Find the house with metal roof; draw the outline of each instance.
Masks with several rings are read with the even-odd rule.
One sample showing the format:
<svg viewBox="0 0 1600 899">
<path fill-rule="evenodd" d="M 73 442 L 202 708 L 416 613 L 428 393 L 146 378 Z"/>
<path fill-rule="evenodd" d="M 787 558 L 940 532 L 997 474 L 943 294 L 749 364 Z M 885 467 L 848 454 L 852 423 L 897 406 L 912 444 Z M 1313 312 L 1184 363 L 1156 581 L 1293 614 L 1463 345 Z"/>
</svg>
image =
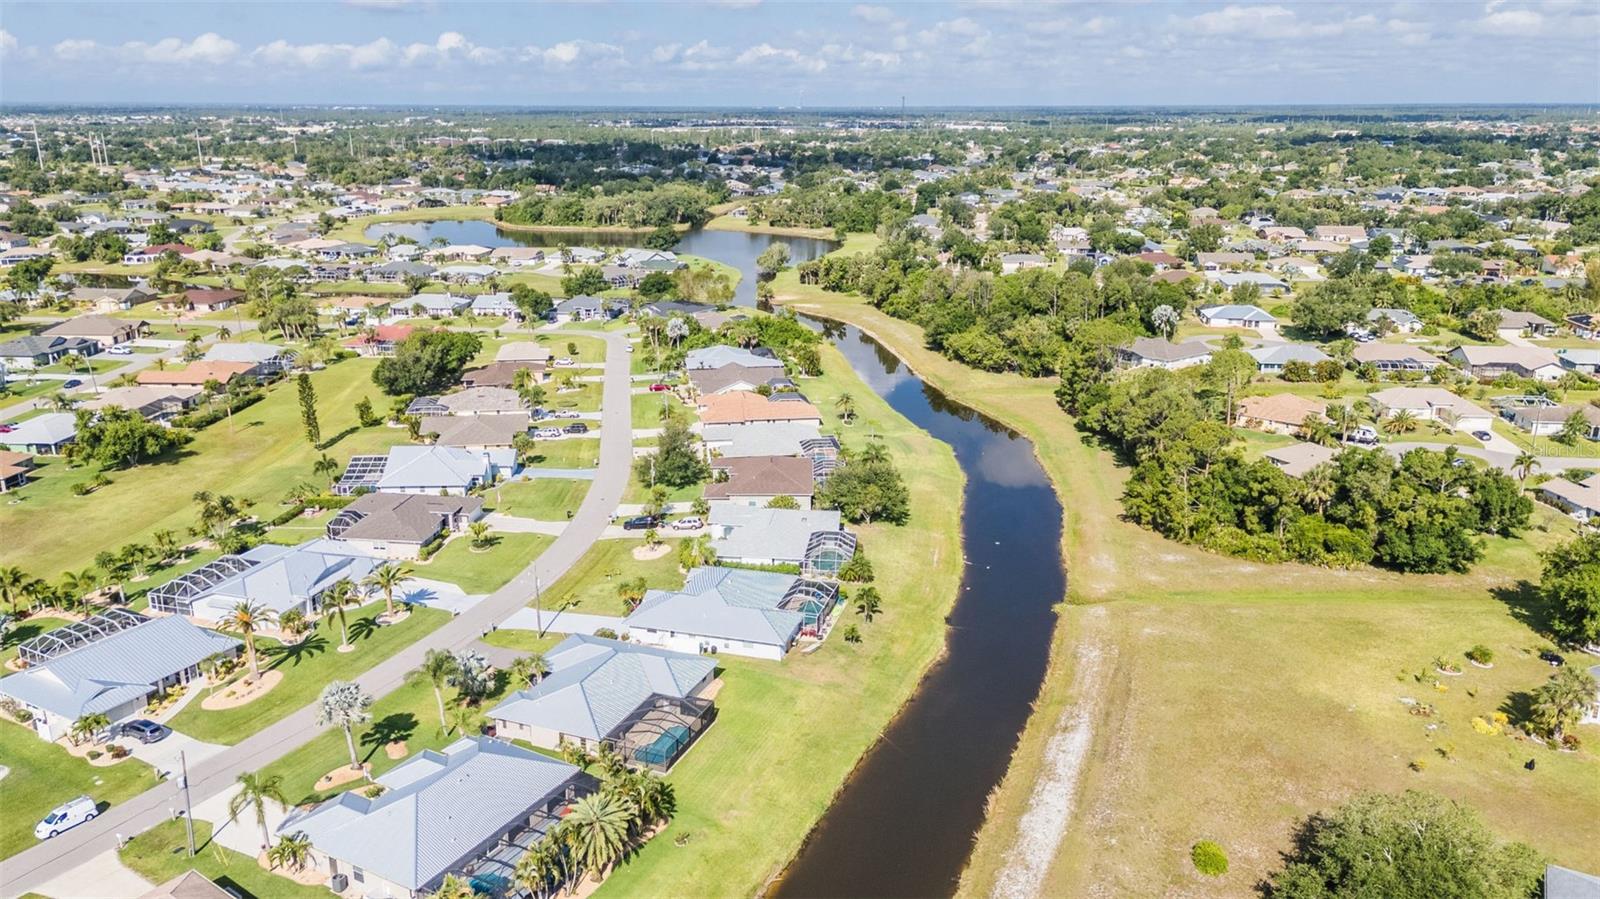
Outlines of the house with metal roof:
<svg viewBox="0 0 1600 899">
<path fill-rule="evenodd" d="M 148 592 L 150 609 L 210 621 L 222 621 L 241 601 L 262 606 L 277 616 L 292 609 L 310 616 L 320 607 L 321 596 L 339 580 L 346 579 L 359 583 L 366 575 L 383 563 L 383 559 L 358 547 L 338 541 L 318 539 L 292 546 L 263 544 L 239 554 L 225 555 Z"/>
<path fill-rule="evenodd" d="M 691 350 L 686 354 L 685 366 L 686 370 L 716 369 L 731 365 L 738 365 L 748 368 L 761 369 L 784 368 L 782 361 L 770 355 L 764 355 L 744 349 L 721 344 Z"/>
<path fill-rule="evenodd" d="M 702 656 L 599 637 L 572 635 L 544 655 L 551 671 L 530 688 L 512 694 L 487 713 L 499 737 L 525 740 L 535 746 L 556 749 L 567 743 L 593 750 L 604 743 L 631 764 L 667 771 L 710 722 L 715 712 L 711 700 L 698 698 L 714 678 L 717 662 Z"/>
<path fill-rule="evenodd" d="M 44 330 L 41 335 L 47 337 L 79 338 L 92 341 L 105 348 L 134 340 L 149 332 L 149 323 L 141 320 L 124 319 L 90 313 L 67 320 Z"/>
<path fill-rule="evenodd" d="M 1485 380 L 1492 380 L 1506 374 L 1546 381 L 1558 381 L 1565 372 L 1554 353 L 1542 347 L 1526 346 L 1480 346 L 1462 345 L 1452 349 L 1448 355 L 1451 360 L 1461 366 L 1474 377 Z"/>
<path fill-rule="evenodd" d="M 1301 362 L 1311 365 L 1326 361 L 1330 358 L 1317 347 L 1307 344 L 1285 343 L 1266 343 L 1245 351 L 1256 361 L 1259 371 L 1266 373 L 1280 373 L 1289 362 Z"/>
<path fill-rule="evenodd" d="M 421 414 L 463 416 L 496 415 L 527 412 L 527 405 L 518 392 L 505 387 L 477 386 L 447 394 L 418 397 L 408 408 L 408 414 Z"/>
<path fill-rule="evenodd" d="M 44 455 L 59 455 L 67 444 L 72 443 L 76 436 L 76 415 L 66 412 L 49 412 L 16 423 L 10 431 L 0 435 L 0 445 L 11 451 Z"/>
<path fill-rule="evenodd" d="M 508 448 L 497 448 L 474 451 L 460 447 L 434 444 L 422 446 L 402 445 L 392 447 L 386 455 L 358 455 L 351 458 L 344 473 L 334 487 L 335 494 L 347 495 L 362 487 L 382 492 L 461 495 L 480 485 L 492 483 L 500 470 L 513 471 L 515 464 L 515 453 Z"/>
<path fill-rule="evenodd" d="M 689 571 L 685 586 L 679 591 L 651 590 L 625 622 L 632 642 L 690 653 L 728 653 L 778 661 L 801 635 L 820 636 L 837 601 L 837 586 L 780 573 L 703 566 Z"/>
<path fill-rule="evenodd" d="M 310 866 L 349 895 L 414 899 L 432 893 L 449 873 L 485 883 L 507 883 L 518 859 L 558 823 L 570 803 L 594 790 L 597 783 L 574 766 L 491 737 L 464 737 L 440 750 L 424 750 L 374 780 L 383 789 L 375 796 L 352 789 L 305 811 L 291 814 L 278 828 L 279 835 L 304 834 L 312 844 Z"/>
<path fill-rule="evenodd" d="M 856 538 L 843 528 L 839 511 L 810 509 L 789 510 L 751 506 L 729 501 L 709 502 L 709 531 L 717 559 L 733 563 L 753 565 L 795 565 L 808 577 L 834 577 L 855 553 Z"/>
<path fill-rule="evenodd" d="M 814 458 L 820 455 L 836 458 L 839 446 L 837 439 L 831 436 L 822 437 L 818 424 L 808 421 L 778 421 L 744 424 L 710 424 L 703 427 L 702 440 L 707 450 L 719 457 L 730 458 L 759 456 L 804 455 Z"/>
<path fill-rule="evenodd" d="M 139 716 L 151 694 L 198 678 L 198 663 L 215 654 L 233 655 L 241 644 L 233 639 L 195 625 L 180 617 L 147 618 L 121 608 L 57 630 L 72 632 L 64 635 L 52 630 L 24 644 L 23 659 L 32 660 L 25 670 L 0 679 L 0 696 L 14 700 L 34 716 L 29 724 L 42 739 L 55 740 L 69 733 L 74 721 L 87 714 L 105 714 L 113 725 Z"/>
</svg>

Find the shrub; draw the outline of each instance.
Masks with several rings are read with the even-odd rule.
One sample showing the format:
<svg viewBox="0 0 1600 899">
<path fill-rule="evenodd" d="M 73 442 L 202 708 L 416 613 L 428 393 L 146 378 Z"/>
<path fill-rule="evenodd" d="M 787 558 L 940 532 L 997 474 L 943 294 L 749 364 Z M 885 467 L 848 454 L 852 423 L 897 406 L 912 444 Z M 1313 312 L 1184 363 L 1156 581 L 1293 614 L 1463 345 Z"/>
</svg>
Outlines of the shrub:
<svg viewBox="0 0 1600 899">
<path fill-rule="evenodd" d="M 593 636 L 605 639 L 617 639 L 617 634 L 613 629 L 603 627 L 598 629 L 594 632 Z"/>
<path fill-rule="evenodd" d="M 874 579 L 874 570 L 872 564 L 865 554 L 859 550 L 839 569 L 839 578 L 845 581 L 856 583 L 865 583 Z"/>
<path fill-rule="evenodd" d="M 1482 644 L 1477 644 L 1466 651 L 1465 655 L 1471 661 L 1481 665 L 1486 665 L 1492 663 L 1494 655 L 1493 651 L 1488 647 Z"/>
<path fill-rule="evenodd" d="M 86 757 L 91 761 L 95 761 L 102 757 L 103 753 L 98 750 L 90 750 L 86 753 Z"/>
<path fill-rule="evenodd" d="M 1191 852 L 1191 860 L 1197 870 L 1206 875 L 1214 877 L 1224 875 L 1228 870 L 1228 858 L 1220 845 L 1212 841 L 1202 840 L 1193 845 Z"/>
</svg>

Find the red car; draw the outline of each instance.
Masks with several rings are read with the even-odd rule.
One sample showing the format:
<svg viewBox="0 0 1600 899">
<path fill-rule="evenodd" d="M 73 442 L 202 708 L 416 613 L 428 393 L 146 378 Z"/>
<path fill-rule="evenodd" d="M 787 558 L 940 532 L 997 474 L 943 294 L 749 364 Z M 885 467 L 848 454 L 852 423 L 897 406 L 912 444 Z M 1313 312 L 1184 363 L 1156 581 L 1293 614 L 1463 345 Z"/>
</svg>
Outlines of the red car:
<svg viewBox="0 0 1600 899">
<path fill-rule="evenodd" d="M 649 390 L 652 392 L 666 392 L 672 389 L 669 385 L 662 383 L 655 383 L 650 386 Z"/>
</svg>

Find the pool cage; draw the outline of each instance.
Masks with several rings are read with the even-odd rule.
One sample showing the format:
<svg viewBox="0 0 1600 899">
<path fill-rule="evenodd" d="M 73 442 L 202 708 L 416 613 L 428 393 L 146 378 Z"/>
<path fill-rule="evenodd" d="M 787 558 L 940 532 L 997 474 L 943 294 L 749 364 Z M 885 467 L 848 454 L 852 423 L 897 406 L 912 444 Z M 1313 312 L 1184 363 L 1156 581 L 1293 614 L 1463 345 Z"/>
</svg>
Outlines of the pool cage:
<svg viewBox="0 0 1600 899">
<path fill-rule="evenodd" d="M 715 718 L 715 705 L 709 700 L 687 697 L 679 698 L 656 693 L 646 698 L 637 708 L 614 727 L 602 741 L 612 747 L 627 763 L 665 774 Z"/>
<path fill-rule="evenodd" d="M 801 561 L 801 573 L 803 577 L 836 579 L 840 571 L 856 553 L 858 542 L 856 536 L 844 530 L 814 531 L 808 539 L 804 557 Z"/>
<path fill-rule="evenodd" d="M 803 578 L 797 580 L 779 603 L 778 608 L 802 614 L 801 636 L 809 637 L 820 636 L 830 611 L 838 600 L 839 589 L 836 584 Z"/>
<path fill-rule="evenodd" d="M 43 663 L 55 657 L 88 645 L 117 633 L 152 620 L 128 609 L 111 608 L 77 622 L 57 628 L 23 642 L 19 647 L 19 657 L 26 664 L 31 665 Z"/>
<path fill-rule="evenodd" d="M 464 865 L 457 873 L 467 880 L 477 895 L 505 899 L 531 895 L 515 884 L 513 877 L 517 864 L 523 856 L 541 841 L 547 838 L 569 811 L 572 803 L 597 791 L 600 785 L 598 780 L 587 774 L 580 773 L 543 800 L 522 819 Z M 552 896 L 564 883 L 556 881 L 542 895 Z"/>
<path fill-rule="evenodd" d="M 331 491 L 336 495 L 349 495 L 362 487 L 375 488 L 382 478 L 387 462 L 387 455 L 354 455 L 351 459 L 346 469 Z"/>
<path fill-rule="evenodd" d="M 421 416 L 449 414 L 449 409 L 440 400 L 437 396 L 419 396 L 410 403 L 405 411 L 407 415 Z"/>
<path fill-rule="evenodd" d="M 325 527 L 325 536 L 330 539 L 339 539 L 349 529 L 366 517 L 364 513 L 350 508 L 342 510 L 331 519 Z"/>
<path fill-rule="evenodd" d="M 179 577 L 149 592 L 149 606 L 152 610 L 184 615 L 192 614 L 193 602 L 221 584 L 253 568 L 257 563 L 235 555 L 225 555 L 189 573 Z"/>
</svg>

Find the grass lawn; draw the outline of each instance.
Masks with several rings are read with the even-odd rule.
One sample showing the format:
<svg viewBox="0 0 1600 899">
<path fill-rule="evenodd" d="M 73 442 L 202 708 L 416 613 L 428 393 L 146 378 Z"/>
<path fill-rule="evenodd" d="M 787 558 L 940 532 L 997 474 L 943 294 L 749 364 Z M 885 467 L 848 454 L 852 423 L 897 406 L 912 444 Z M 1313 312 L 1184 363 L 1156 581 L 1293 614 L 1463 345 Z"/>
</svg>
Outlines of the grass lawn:
<svg viewBox="0 0 1600 899">
<path fill-rule="evenodd" d="M 69 468 L 59 459 L 44 457 L 18 505 L 0 505 L 0 531 L 8 536 L 0 550 L 0 565 L 19 565 L 35 576 L 53 578 L 64 569 L 85 567 L 100 550 L 134 541 L 147 542 L 153 532 L 166 528 L 183 535 L 194 522 L 194 508 L 189 498 L 201 489 L 256 501 L 256 514 L 271 517 L 290 486 L 313 479 L 312 466 L 322 451 L 343 463 L 351 454 L 379 452 L 405 439 L 404 429 L 359 428 L 353 405 L 362 397 L 370 398 L 377 409 L 386 410 L 390 404 L 371 381 L 372 359 L 344 361 L 313 374 L 322 432 L 329 445 L 320 452 L 304 439 L 296 390 L 290 380 L 272 387 L 262 401 L 235 415 L 232 429 L 224 420 L 196 433 L 194 441 L 175 458 L 108 473 L 113 483 L 84 498 L 71 495 L 72 484 L 92 478 L 94 467 Z"/>
<path fill-rule="evenodd" d="M 86 376 L 91 369 L 96 375 L 122 367 L 128 363 L 129 357 L 97 356 L 89 358 L 87 366 L 81 363 L 74 365 L 69 365 L 64 362 L 60 362 L 34 370 L 41 374 L 57 374 Z"/>
<path fill-rule="evenodd" d="M 692 409 L 669 392 L 631 394 L 632 426 L 637 429 L 659 428 L 664 426 L 661 412 L 663 408 L 668 409 L 668 414 L 687 422 L 692 421 L 695 417 Z"/>
<path fill-rule="evenodd" d="M 495 545 L 481 552 L 472 550 L 469 537 L 459 537 L 448 542 L 429 562 L 412 564 L 416 575 L 423 578 L 452 582 L 469 594 L 487 594 L 501 587 L 555 541 L 551 536 L 540 534 L 494 532 Z"/>
<path fill-rule="evenodd" d="M 606 343 L 603 338 L 581 334 L 555 333 L 541 333 L 534 338 L 538 343 L 546 345 L 555 356 L 572 358 L 582 364 L 604 365 Z M 551 367 L 553 374 L 560 374 L 561 367 Z"/>
<path fill-rule="evenodd" d="M 510 482 L 485 495 L 486 503 L 491 504 L 493 511 L 512 516 L 551 521 L 567 520 L 569 512 L 576 512 L 591 484 L 589 480 L 575 479 L 538 478 Z"/>
<path fill-rule="evenodd" d="M 26 378 L 26 373 L 18 373 L 5 386 L 5 394 L 0 396 L 0 406 L 7 406 L 52 393 L 61 389 L 62 380 L 40 380 L 31 382 L 19 379 Z"/>
<path fill-rule="evenodd" d="M 194 822 L 197 851 L 194 857 L 188 857 L 186 829 L 182 821 L 172 819 L 134 837 L 118 854 L 122 863 L 148 880 L 158 885 L 181 875 L 192 868 L 236 895 L 258 899 L 317 899 L 329 895 L 325 888 L 302 885 L 262 868 L 255 859 L 211 841 L 213 825 L 201 819 Z M 247 812 L 235 826 L 256 827 Z"/>
<path fill-rule="evenodd" d="M 673 545 L 673 551 L 658 559 L 640 562 L 632 557 L 632 551 L 642 545 L 642 541 L 627 539 L 598 540 L 570 571 L 555 583 L 544 588 L 542 598 L 543 608 L 547 611 L 570 609 L 584 613 L 615 616 L 623 614 L 623 605 L 616 592 L 619 582 L 643 575 L 650 589 L 675 589 L 683 586 L 683 576 L 678 567 L 676 549 L 680 541 L 666 540 Z M 671 531 L 662 531 L 663 540 L 670 535 Z"/>
<path fill-rule="evenodd" d="M 593 468 L 598 460 L 600 442 L 598 438 L 562 438 L 562 439 L 537 440 L 534 453 L 527 462 L 530 466 L 568 469 L 579 468 Z"/>
<path fill-rule="evenodd" d="M 751 223 L 746 217 L 737 217 L 730 214 L 722 214 L 712 219 L 704 226 L 706 230 L 717 230 L 772 234 L 825 239 L 832 240 L 835 235 L 834 229 L 828 228 L 781 227 Z"/>
<path fill-rule="evenodd" d="M 603 895 L 627 896 L 666 891 L 708 896 L 752 895 L 788 861 L 863 752 L 871 745 L 944 645 L 944 618 L 955 597 L 962 570 L 958 521 L 963 478 L 948 447 L 911 426 L 854 376 L 835 349 L 823 347 L 825 377 L 807 381 L 806 391 L 826 410 L 840 391 L 854 395 L 861 420 L 856 432 L 883 434 L 885 447 L 898 462 L 911 492 L 912 520 L 903 527 L 872 525 L 856 528 L 876 569 L 886 611 L 871 624 L 859 623 L 864 642 L 851 646 L 836 635 L 813 654 L 793 653 L 780 664 L 723 656 L 718 720 L 670 774 L 679 811 L 671 826 L 606 881 Z M 607 612 L 619 609 L 613 582 L 593 587 Z M 645 567 L 625 555 L 616 564 L 624 578 Z M 599 563 L 588 570 L 604 574 L 607 569 Z M 852 611 L 846 620 L 861 622 Z"/>
<path fill-rule="evenodd" d="M 481 638 L 484 643 L 494 646 L 517 650 L 525 653 L 546 652 L 566 637 L 560 634 L 548 634 L 541 637 L 535 631 L 507 629 L 508 630 L 495 630 Z"/>
<path fill-rule="evenodd" d="M 18 655 L 20 644 L 71 622 L 67 619 L 52 617 L 48 615 L 37 615 L 12 624 L 0 643 L 0 665 L 7 663 Z"/>
<path fill-rule="evenodd" d="M 103 810 L 110 805 L 123 801 L 157 784 L 154 769 L 144 762 L 130 758 L 109 766 L 95 767 L 86 760 L 71 756 L 64 748 L 40 739 L 32 730 L 9 721 L 0 721 L 0 761 L 11 769 L 0 784 L 0 850 L 0 858 L 10 857 L 36 844 L 32 828 L 54 807 L 79 795 L 90 795 Z"/>
<path fill-rule="evenodd" d="M 322 620 L 312 634 L 295 646 L 266 645 L 266 641 L 258 641 L 263 670 L 280 669 L 286 674 L 283 681 L 264 696 L 241 707 L 219 710 L 204 710 L 198 700 L 190 703 L 169 723 L 174 729 L 203 741 L 232 744 L 313 701 L 329 681 L 351 679 L 449 620 L 447 612 L 424 608 L 415 609 L 402 623 L 378 628 L 375 619 L 384 607 L 382 600 L 347 612 L 354 652 L 337 653 L 342 634 L 336 618 Z M 226 690 L 225 684 L 214 689 Z"/>
<path fill-rule="evenodd" d="M 650 501 L 652 491 L 640 477 L 636 468 L 632 473 L 621 503 L 645 503 Z M 687 502 L 703 495 L 706 481 L 679 488 L 668 488 L 666 494 L 666 502 Z"/>
<path fill-rule="evenodd" d="M 1043 895 L 1242 895 L 1275 866 L 1299 817 L 1341 802 L 1359 789 L 1394 790 L 1417 785 L 1469 803 L 1505 838 L 1526 840 L 1564 865 L 1600 868 L 1593 809 L 1600 803 L 1592 749 L 1569 756 L 1474 733 L 1468 718 L 1494 712 L 1513 690 L 1532 690 L 1549 675 L 1522 653 L 1541 644 L 1518 586 L 1538 576 L 1537 550 L 1571 534 L 1571 525 L 1539 512 L 1526 540 L 1487 539 L 1485 557 L 1468 575 L 1406 576 L 1373 569 L 1346 571 L 1244 562 L 1173 543 L 1120 519 L 1120 497 L 1127 474 L 1104 452 L 1087 445 L 1053 399 L 1054 381 L 975 372 L 926 349 L 920 329 L 846 297 L 803 286 L 787 271 L 777 278 L 776 293 L 796 306 L 860 324 L 896 350 L 919 374 L 950 396 L 984 411 L 1029 436 L 1065 502 L 1064 552 L 1072 578 L 1054 644 L 1052 668 L 961 884 L 960 896 L 987 896 L 1016 844 L 1019 822 L 1065 714 L 1082 709 L 1093 723 L 1072 820 L 1039 893 Z M 1448 679 L 1448 694 L 1408 679 L 1438 654 L 1455 659 L 1477 641 L 1497 650 L 1497 668 Z M 1188 860 L 1189 846 L 1202 837 L 1222 842 L 1234 865 L 1227 877 L 1203 883 Z M 1397 701 L 1403 695 L 1435 703 L 1443 728 L 1433 735 Z M 1074 677 L 1089 657 L 1101 673 L 1080 695 Z M 1406 769 L 1419 756 L 1427 761 L 1421 774 Z M 1521 768 L 1530 756 L 1538 759 L 1537 773 Z M 1451 743 L 1453 761 L 1436 752 Z"/>
<path fill-rule="evenodd" d="M 1578 458 L 1591 458 L 1600 461 L 1600 443 L 1580 438 L 1570 445 L 1559 442 L 1548 436 L 1535 437 L 1500 418 L 1496 418 L 1493 423 L 1494 432 L 1507 438 L 1521 449 L 1542 456 L 1560 456 Z"/>
<path fill-rule="evenodd" d="M 598 382 L 574 382 L 569 389 L 558 390 L 554 384 L 548 385 L 546 391 L 545 408 L 555 410 L 573 410 L 583 412 L 594 412 L 600 409 L 603 396 L 603 384 Z"/>
</svg>

